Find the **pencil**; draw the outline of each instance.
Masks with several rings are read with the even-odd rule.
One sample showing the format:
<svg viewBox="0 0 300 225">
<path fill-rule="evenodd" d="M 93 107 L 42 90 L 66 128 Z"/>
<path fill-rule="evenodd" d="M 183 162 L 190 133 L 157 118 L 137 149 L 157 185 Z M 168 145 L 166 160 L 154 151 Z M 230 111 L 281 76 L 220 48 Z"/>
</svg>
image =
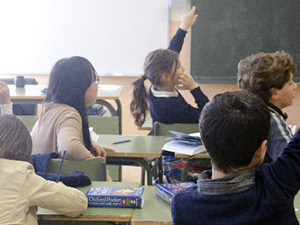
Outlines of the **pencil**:
<svg viewBox="0 0 300 225">
<path fill-rule="evenodd" d="M 60 178 L 61 172 L 62 167 L 66 153 L 66 150 L 64 150 L 61 161 L 59 168 L 59 169 L 56 179 L 56 183 L 58 183 Z"/>
<path fill-rule="evenodd" d="M 118 144 L 123 143 L 130 142 L 130 139 L 127 139 L 125 140 L 113 142 L 113 144 Z"/>
</svg>

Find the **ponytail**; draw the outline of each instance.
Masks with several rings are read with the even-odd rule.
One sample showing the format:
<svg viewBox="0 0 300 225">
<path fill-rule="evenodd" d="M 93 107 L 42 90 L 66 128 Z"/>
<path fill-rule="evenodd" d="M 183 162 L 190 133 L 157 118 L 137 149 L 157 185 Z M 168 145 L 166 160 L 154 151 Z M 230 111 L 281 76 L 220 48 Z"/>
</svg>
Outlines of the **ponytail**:
<svg viewBox="0 0 300 225">
<path fill-rule="evenodd" d="M 178 55 L 175 51 L 163 49 L 159 49 L 149 53 L 146 58 L 144 64 L 144 74 L 137 80 L 133 84 L 134 88 L 133 93 L 133 99 L 131 102 L 130 107 L 131 113 L 135 120 L 135 124 L 140 127 L 142 126 L 145 121 L 147 114 L 149 110 L 149 105 L 148 101 L 149 101 L 144 82 L 148 78 L 153 86 L 158 86 L 158 87 L 162 86 L 161 75 L 165 72 L 171 72 L 174 64 L 177 69 L 178 59 Z"/>
<path fill-rule="evenodd" d="M 134 88 L 133 93 L 133 100 L 131 101 L 130 108 L 131 113 L 133 116 L 135 120 L 135 124 L 140 127 L 142 126 L 145 121 L 146 115 L 149 109 L 148 102 L 148 97 L 144 83 L 144 80 L 148 78 L 144 75 L 139 79 L 137 80 L 133 83 Z"/>
</svg>

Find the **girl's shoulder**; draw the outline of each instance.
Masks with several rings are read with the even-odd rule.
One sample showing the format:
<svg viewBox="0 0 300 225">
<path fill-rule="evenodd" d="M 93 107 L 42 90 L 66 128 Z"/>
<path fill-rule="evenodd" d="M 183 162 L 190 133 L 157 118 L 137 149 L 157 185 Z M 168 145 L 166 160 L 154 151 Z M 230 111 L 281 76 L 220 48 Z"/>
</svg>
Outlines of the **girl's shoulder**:
<svg viewBox="0 0 300 225">
<path fill-rule="evenodd" d="M 45 113 L 54 113 L 58 114 L 63 113 L 74 113 L 79 115 L 78 111 L 73 107 L 65 104 L 50 102 L 46 103 L 44 103 L 42 107 L 42 112 Z"/>
<path fill-rule="evenodd" d="M 0 168 L 2 172 L 3 173 L 5 174 L 6 172 L 11 174 L 12 178 L 14 175 L 12 174 L 28 174 L 33 172 L 34 170 L 33 165 L 28 162 L 16 160 L 12 160 L 0 158 Z"/>
</svg>

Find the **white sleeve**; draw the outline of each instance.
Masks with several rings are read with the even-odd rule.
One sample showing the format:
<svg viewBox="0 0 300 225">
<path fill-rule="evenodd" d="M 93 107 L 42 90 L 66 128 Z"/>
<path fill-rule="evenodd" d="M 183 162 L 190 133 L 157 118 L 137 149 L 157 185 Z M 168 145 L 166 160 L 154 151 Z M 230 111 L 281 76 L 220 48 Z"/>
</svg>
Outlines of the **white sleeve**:
<svg viewBox="0 0 300 225">
<path fill-rule="evenodd" d="M 1 114 L 13 114 L 12 109 L 12 103 L 8 104 L 6 104 L 0 105 L 1 109 Z"/>
</svg>

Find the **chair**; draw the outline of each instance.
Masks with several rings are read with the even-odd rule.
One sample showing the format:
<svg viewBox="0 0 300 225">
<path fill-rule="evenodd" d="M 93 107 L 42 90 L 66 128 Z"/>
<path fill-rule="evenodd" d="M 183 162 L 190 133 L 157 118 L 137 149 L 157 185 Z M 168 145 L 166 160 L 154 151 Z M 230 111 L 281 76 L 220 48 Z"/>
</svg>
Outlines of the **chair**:
<svg viewBox="0 0 300 225">
<path fill-rule="evenodd" d="M 63 174 L 71 174 L 74 170 L 78 170 L 82 172 L 86 175 L 93 181 L 106 181 L 106 166 L 105 159 L 101 157 L 94 157 L 96 158 L 91 158 L 79 161 L 65 160 L 64 161 L 61 172 Z M 50 159 L 48 164 L 47 171 L 49 173 L 57 173 L 60 165 L 61 159 Z"/>
<path fill-rule="evenodd" d="M 118 116 L 107 117 L 97 116 L 88 116 L 89 126 L 94 128 L 94 132 L 98 134 L 119 134 L 119 120 Z M 122 168 L 120 165 L 116 165 L 110 164 L 110 166 L 107 162 L 107 168 L 113 181 L 121 181 L 122 179 Z"/>
<path fill-rule="evenodd" d="M 166 124 L 156 121 L 154 124 L 154 136 L 169 136 L 171 135 L 169 131 L 176 131 L 184 133 L 192 133 L 199 132 L 199 127 L 198 123 L 180 123 Z"/>
<path fill-rule="evenodd" d="M 25 84 L 32 85 L 38 85 L 38 83 L 35 78 L 25 78 Z"/>
<path fill-rule="evenodd" d="M 94 132 L 98 134 L 119 134 L 119 120 L 118 116 L 109 117 L 95 116 L 88 116 L 88 118 L 89 126 L 94 128 Z"/>
<path fill-rule="evenodd" d="M 38 83 L 35 78 L 24 78 L 25 80 L 25 84 L 37 85 Z M 2 81 L 6 83 L 7 84 L 15 84 L 15 79 L 13 78 L 0 78 L 0 81 Z"/>
<path fill-rule="evenodd" d="M 35 104 L 13 104 L 13 114 L 16 115 L 36 115 L 37 107 L 37 105 Z M 25 85 L 29 84 L 32 85 L 37 85 L 38 83 L 35 78 L 25 78 Z M 13 80 L 12 84 L 15 84 L 15 81 Z"/>
<path fill-rule="evenodd" d="M 157 136 L 171 136 L 170 131 L 176 131 L 189 134 L 190 133 L 194 133 L 199 132 L 199 124 L 197 123 L 180 123 L 166 124 L 156 121 L 154 124 L 154 135 Z M 186 181 L 188 177 L 188 168 L 193 165 L 197 165 L 205 167 L 209 167 L 211 163 L 209 159 L 191 158 L 192 159 L 188 159 L 186 164 L 182 170 L 181 173 L 181 178 L 180 176 L 181 181 Z M 143 177 L 144 173 L 144 171 L 142 175 Z"/>
<path fill-rule="evenodd" d="M 7 84 L 14 84 L 14 78 L 1 78 L 0 81 L 2 81 L 6 83 Z"/>
<path fill-rule="evenodd" d="M 29 116 L 25 115 L 23 116 L 18 116 L 18 118 L 20 118 L 26 126 L 30 133 L 32 129 L 38 118 L 38 116 Z"/>
</svg>

